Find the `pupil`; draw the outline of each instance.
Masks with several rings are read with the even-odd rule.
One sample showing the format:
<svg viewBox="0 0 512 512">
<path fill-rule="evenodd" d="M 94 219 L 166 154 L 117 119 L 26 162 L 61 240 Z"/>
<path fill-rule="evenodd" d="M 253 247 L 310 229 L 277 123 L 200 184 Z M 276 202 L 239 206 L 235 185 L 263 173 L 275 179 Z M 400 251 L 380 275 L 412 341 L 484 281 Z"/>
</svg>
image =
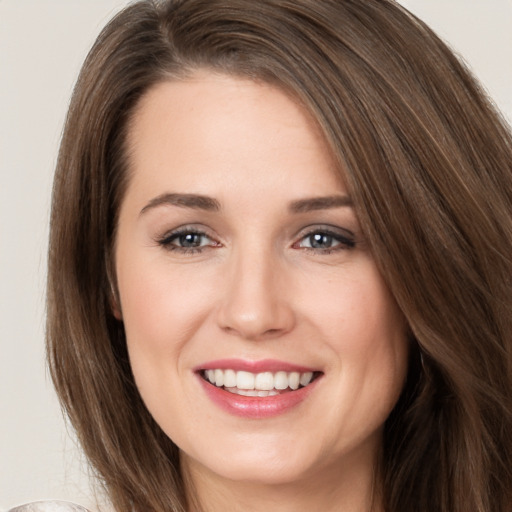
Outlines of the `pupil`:
<svg viewBox="0 0 512 512">
<path fill-rule="evenodd" d="M 179 240 L 180 245 L 183 247 L 198 247 L 200 244 L 201 238 L 200 240 L 200 235 L 193 233 L 187 233 L 189 234 L 180 235 Z"/>
<path fill-rule="evenodd" d="M 324 234 L 318 233 L 313 235 L 312 236 L 310 240 L 311 246 L 311 247 L 316 248 L 321 248 L 330 247 L 332 244 L 332 236 Z"/>
</svg>

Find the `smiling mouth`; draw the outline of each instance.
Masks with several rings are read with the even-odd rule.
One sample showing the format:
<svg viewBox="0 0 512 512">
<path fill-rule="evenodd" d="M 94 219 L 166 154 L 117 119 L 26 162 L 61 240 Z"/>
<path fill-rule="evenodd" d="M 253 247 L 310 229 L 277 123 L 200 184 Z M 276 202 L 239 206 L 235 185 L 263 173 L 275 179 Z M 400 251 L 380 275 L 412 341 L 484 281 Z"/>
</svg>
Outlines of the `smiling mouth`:
<svg viewBox="0 0 512 512">
<path fill-rule="evenodd" d="M 256 397 L 263 397 L 274 396 L 294 391 L 308 386 L 321 375 L 321 372 L 288 372 L 284 371 L 253 373 L 245 371 L 237 371 L 230 369 L 210 369 L 199 372 L 203 379 L 215 386 L 231 393 L 243 396 Z"/>
</svg>

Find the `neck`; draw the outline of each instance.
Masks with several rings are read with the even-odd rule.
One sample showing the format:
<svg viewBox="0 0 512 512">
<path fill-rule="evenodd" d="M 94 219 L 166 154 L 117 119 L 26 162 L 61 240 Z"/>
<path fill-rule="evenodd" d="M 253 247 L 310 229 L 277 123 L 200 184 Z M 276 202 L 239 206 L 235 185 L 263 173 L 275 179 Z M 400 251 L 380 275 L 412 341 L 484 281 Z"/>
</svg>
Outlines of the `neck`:
<svg viewBox="0 0 512 512">
<path fill-rule="evenodd" d="M 309 512 L 320 509 L 324 512 L 379 512 L 383 511 L 375 475 L 375 458 L 369 463 L 356 457 L 342 465 L 327 465 L 311 474 L 292 482 L 283 482 L 275 483 L 231 480 L 214 473 L 184 456 L 182 466 L 185 478 L 190 512 L 224 512 L 228 510 L 242 510 L 246 512 Z"/>
</svg>

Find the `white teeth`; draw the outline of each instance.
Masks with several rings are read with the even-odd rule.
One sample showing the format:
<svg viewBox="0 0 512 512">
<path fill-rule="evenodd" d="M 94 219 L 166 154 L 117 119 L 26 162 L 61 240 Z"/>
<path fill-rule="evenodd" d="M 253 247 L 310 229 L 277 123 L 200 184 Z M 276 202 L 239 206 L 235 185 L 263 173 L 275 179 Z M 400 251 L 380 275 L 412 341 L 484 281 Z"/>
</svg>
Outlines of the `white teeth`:
<svg viewBox="0 0 512 512">
<path fill-rule="evenodd" d="M 258 397 L 274 396 L 280 394 L 275 390 L 271 390 L 265 391 L 267 390 L 261 390 L 263 391 L 258 391 Z"/>
<path fill-rule="evenodd" d="M 224 384 L 224 374 L 223 370 L 217 369 L 215 371 L 215 385 L 218 387 L 222 387 Z"/>
<path fill-rule="evenodd" d="M 300 373 L 300 378 L 299 382 L 301 386 L 305 386 L 309 384 L 311 381 L 313 377 L 313 373 L 311 372 L 306 372 L 301 374 Z"/>
<path fill-rule="evenodd" d="M 288 379 L 289 387 L 293 390 L 295 390 L 299 388 L 300 380 L 300 373 L 298 372 L 293 372 L 289 374 Z"/>
<path fill-rule="evenodd" d="M 238 371 L 236 374 L 236 387 L 239 389 L 249 390 L 253 390 L 255 385 L 255 378 L 254 374 L 248 372 L 242 371 Z"/>
<path fill-rule="evenodd" d="M 231 387 L 229 388 L 225 388 L 225 390 L 238 395 L 246 396 L 261 397 L 274 396 L 280 394 L 275 390 L 246 390 L 240 389 L 236 387 Z"/>
<path fill-rule="evenodd" d="M 253 389 L 251 390 L 246 390 L 238 388 L 236 388 L 239 395 L 246 396 L 257 396 L 257 391 Z"/>
<path fill-rule="evenodd" d="M 274 375 L 270 372 L 263 372 L 265 373 L 260 373 L 256 375 L 255 384 L 255 388 L 259 390 L 270 390 L 274 388 Z"/>
<path fill-rule="evenodd" d="M 269 372 L 264 372 L 257 374 L 244 371 L 235 371 L 231 369 L 209 369 L 204 372 L 205 378 L 211 383 L 218 387 L 223 387 L 228 391 L 246 396 L 271 396 L 287 389 L 296 390 L 300 387 L 306 386 L 313 380 L 313 372 L 303 372 L 305 373 L 279 371 L 275 373 Z"/>
<path fill-rule="evenodd" d="M 237 385 L 237 376 L 235 371 L 233 370 L 229 370 L 229 369 L 224 371 L 224 386 L 227 387 L 236 387 Z"/>
<path fill-rule="evenodd" d="M 286 372 L 282 371 L 276 373 L 274 380 L 274 387 L 279 390 L 283 390 L 288 388 L 288 376 Z"/>
</svg>

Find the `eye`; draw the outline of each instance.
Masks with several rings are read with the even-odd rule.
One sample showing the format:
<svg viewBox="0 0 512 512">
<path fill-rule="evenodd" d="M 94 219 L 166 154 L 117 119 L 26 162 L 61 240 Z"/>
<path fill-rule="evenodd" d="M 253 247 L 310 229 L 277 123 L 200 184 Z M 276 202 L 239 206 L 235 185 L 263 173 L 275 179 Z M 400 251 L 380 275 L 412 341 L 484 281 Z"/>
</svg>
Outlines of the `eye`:
<svg viewBox="0 0 512 512">
<path fill-rule="evenodd" d="M 295 244 L 295 248 L 303 248 L 305 249 L 323 253 L 329 253 L 337 250 L 350 249 L 355 248 L 355 243 L 353 235 L 348 232 L 344 234 L 330 230 L 322 229 L 318 229 L 308 233 L 304 236 Z"/>
<path fill-rule="evenodd" d="M 184 253 L 194 253 L 201 252 L 204 248 L 217 246 L 220 245 L 209 236 L 206 233 L 188 228 L 185 228 L 171 232 L 165 235 L 162 239 L 158 240 L 158 243 L 166 249 L 173 251 L 178 251 Z"/>
<path fill-rule="evenodd" d="M 177 246 L 185 248 L 197 248 L 208 244 L 209 240 L 204 234 L 194 233 L 185 233 L 173 237 L 170 242 Z"/>
</svg>

